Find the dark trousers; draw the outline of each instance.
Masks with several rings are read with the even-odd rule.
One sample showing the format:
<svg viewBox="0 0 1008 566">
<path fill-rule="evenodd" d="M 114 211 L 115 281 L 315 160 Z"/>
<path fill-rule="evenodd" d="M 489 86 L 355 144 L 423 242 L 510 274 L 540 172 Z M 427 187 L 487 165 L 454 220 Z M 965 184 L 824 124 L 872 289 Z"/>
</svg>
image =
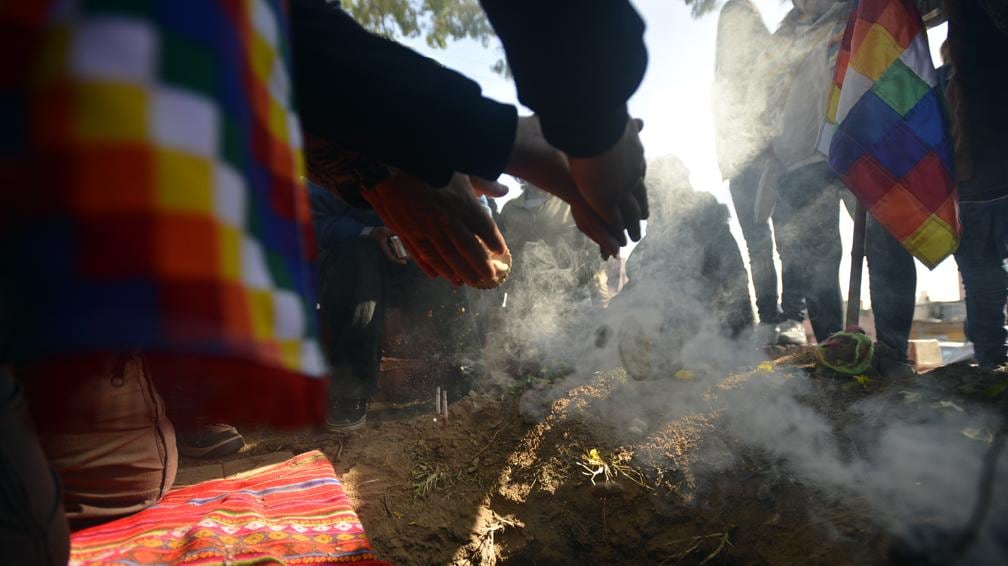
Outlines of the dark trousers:
<svg viewBox="0 0 1008 566">
<path fill-rule="evenodd" d="M 434 360 L 455 356 L 454 360 L 471 359 L 479 355 L 479 345 L 474 321 L 463 292 L 441 279 L 429 279 L 412 261 L 403 266 L 389 262 L 371 238 L 354 238 L 324 250 L 319 255 L 319 317 L 323 346 L 331 367 L 330 399 L 356 399 L 370 397 L 376 392 L 386 331 L 386 313 L 391 308 L 399 308 L 409 319 L 408 344 L 398 345 L 405 351 L 395 353 L 411 357 L 424 357 Z"/>
<path fill-rule="evenodd" d="M 914 314 L 916 294 L 916 268 L 912 255 L 870 215 L 867 217 L 865 250 L 869 271 L 871 300 L 877 340 L 895 351 L 902 360 L 906 360 L 909 338 Z"/>
<path fill-rule="evenodd" d="M 1008 297 L 1008 274 L 1005 263 L 1008 258 L 1008 197 L 986 202 L 964 202 L 960 204 L 960 217 L 963 231 L 960 245 L 955 255 L 965 289 L 967 317 L 965 328 L 967 337 L 973 344 L 976 359 L 981 366 L 995 367 L 1008 362 L 1008 356 L 1005 308 Z"/>
<path fill-rule="evenodd" d="M 748 251 L 750 269 L 754 290 L 759 321 L 765 323 L 775 323 L 780 321 L 779 299 L 776 268 L 773 259 L 773 238 L 768 222 L 757 222 L 755 216 L 757 190 L 761 171 L 753 166 L 748 166 L 729 182 L 729 187 L 734 207 Z"/>
<path fill-rule="evenodd" d="M 331 379 L 329 394 L 331 399 L 357 399 L 371 397 L 377 389 L 384 334 L 384 321 L 389 291 L 388 279 L 389 263 L 376 243 L 371 238 L 355 238 L 321 251 L 318 258 L 319 280 L 319 321 L 324 350 L 330 363 Z"/>
<path fill-rule="evenodd" d="M 29 414 L 21 386 L 4 367 L 0 365 L 0 564 L 49 565 L 67 564 L 70 550 L 69 529 L 61 503 L 60 482 L 48 464 Z"/>
<path fill-rule="evenodd" d="M 781 310 L 783 319 L 803 321 L 807 312 L 817 340 L 821 341 L 843 328 L 843 310 L 839 282 L 839 268 L 842 252 L 839 230 L 839 205 L 838 180 L 826 163 L 816 163 L 782 175 L 779 185 L 777 202 L 773 216 L 782 268 Z"/>
</svg>

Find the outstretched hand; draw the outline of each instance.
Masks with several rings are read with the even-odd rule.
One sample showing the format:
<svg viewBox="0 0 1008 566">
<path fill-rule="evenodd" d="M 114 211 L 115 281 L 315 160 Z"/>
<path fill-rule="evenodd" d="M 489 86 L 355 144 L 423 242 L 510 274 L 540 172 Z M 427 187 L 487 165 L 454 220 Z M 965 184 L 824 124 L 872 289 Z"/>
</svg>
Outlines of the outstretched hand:
<svg viewBox="0 0 1008 566">
<path fill-rule="evenodd" d="M 641 236 L 641 221 L 648 218 L 649 210 L 644 180 L 645 168 L 644 151 L 638 135 L 644 124 L 640 119 L 629 119 L 622 136 L 613 147 L 598 155 L 587 158 L 569 158 L 569 166 L 579 192 L 598 216 L 606 223 L 612 236 L 622 245 L 626 245 L 625 230 L 633 241 L 639 241 Z"/>
<path fill-rule="evenodd" d="M 515 139 L 510 158 L 505 170 L 509 174 L 523 179 L 556 196 L 570 205 L 573 219 L 580 230 L 599 245 L 602 257 L 612 257 L 618 254 L 620 243 L 601 216 L 592 208 L 579 191 L 565 155 L 547 142 L 543 136 L 538 118 L 533 116 L 519 118 Z"/>
<path fill-rule="evenodd" d="M 388 227 L 401 239 L 418 265 L 431 277 L 443 276 L 457 286 L 463 283 L 474 286 L 497 277 L 496 271 L 488 256 L 487 250 L 503 254 L 507 248 L 504 239 L 493 221 L 480 204 L 468 177 L 458 174 L 454 175 L 446 187 L 435 189 L 425 183 L 402 172 L 397 173 L 373 189 L 362 193 Z"/>
</svg>

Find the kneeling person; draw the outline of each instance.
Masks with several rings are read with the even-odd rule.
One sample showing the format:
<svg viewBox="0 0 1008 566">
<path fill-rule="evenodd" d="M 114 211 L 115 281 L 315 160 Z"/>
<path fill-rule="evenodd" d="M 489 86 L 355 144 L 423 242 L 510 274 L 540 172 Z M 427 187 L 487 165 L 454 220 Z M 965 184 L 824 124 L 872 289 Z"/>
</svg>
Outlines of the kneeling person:
<svg viewBox="0 0 1008 566">
<path fill-rule="evenodd" d="M 361 427 L 365 422 L 368 400 L 376 391 L 381 359 L 389 264 L 406 264 L 406 258 L 398 256 L 392 246 L 392 235 L 373 211 L 353 208 L 334 194 L 314 184 L 309 183 L 311 209 L 318 248 L 320 331 L 331 367 L 329 426 L 331 430 L 348 431 Z"/>
</svg>

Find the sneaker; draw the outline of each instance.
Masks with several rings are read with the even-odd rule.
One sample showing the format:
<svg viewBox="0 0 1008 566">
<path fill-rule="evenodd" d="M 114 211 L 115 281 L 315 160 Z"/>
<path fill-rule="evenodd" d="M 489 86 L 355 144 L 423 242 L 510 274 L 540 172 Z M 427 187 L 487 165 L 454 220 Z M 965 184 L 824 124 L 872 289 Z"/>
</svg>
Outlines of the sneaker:
<svg viewBox="0 0 1008 566">
<path fill-rule="evenodd" d="M 223 424 L 213 424 L 200 426 L 186 433 L 180 434 L 177 439 L 178 449 L 181 455 L 193 458 L 217 458 L 237 454 L 245 445 L 244 439 L 234 426 Z"/>
<path fill-rule="evenodd" d="M 803 346 L 808 344 L 804 326 L 804 323 L 794 320 L 785 320 L 777 326 L 778 337 L 777 338 L 777 344 L 787 346 Z"/>
<path fill-rule="evenodd" d="M 914 366 L 908 362 L 888 359 L 877 360 L 876 366 L 882 377 L 890 379 L 903 379 L 914 376 L 916 372 Z"/>
<path fill-rule="evenodd" d="M 370 399 L 364 398 L 362 399 L 339 399 L 331 400 L 327 422 L 328 429 L 333 432 L 350 432 L 361 428 L 366 422 L 366 414 Z"/>
<path fill-rule="evenodd" d="M 907 359 L 905 355 L 899 353 L 894 349 L 881 342 L 876 342 L 874 352 L 873 365 L 882 377 L 890 379 L 904 379 L 912 376 L 916 373 L 915 368 Z"/>
</svg>

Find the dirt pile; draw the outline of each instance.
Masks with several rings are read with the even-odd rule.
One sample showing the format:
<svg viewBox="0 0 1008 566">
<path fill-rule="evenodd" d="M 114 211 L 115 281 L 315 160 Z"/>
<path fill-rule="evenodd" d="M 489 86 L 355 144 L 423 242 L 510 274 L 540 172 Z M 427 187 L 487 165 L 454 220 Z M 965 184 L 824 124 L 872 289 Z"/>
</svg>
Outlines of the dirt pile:
<svg viewBox="0 0 1008 566">
<path fill-rule="evenodd" d="M 342 476 L 378 553 L 399 564 L 484 564 L 639 563 L 660 564 L 743 563 L 810 564 L 885 562 L 892 541 L 876 521 L 877 510 L 856 496 L 825 490 L 790 472 L 785 458 L 739 441 L 731 416 L 731 395 L 748 395 L 745 387 L 801 380 L 814 384 L 805 390 L 807 407 L 829 417 L 834 435 L 853 448 L 872 441 L 849 408 L 864 398 L 893 396 L 905 404 L 902 393 L 923 383 L 941 381 L 960 390 L 972 370 L 945 370 L 946 376 L 926 374 L 903 384 L 815 377 L 807 352 L 716 381 L 687 375 L 636 383 L 620 370 L 533 384 L 523 392 L 474 392 L 451 406 L 447 422 L 438 422 L 422 401 L 411 407 L 376 407 L 372 424 L 351 436 L 250 434 L 250 452 L 324 450 Z M 677 403 L 646 403 L 643 399 L 667 399 L 678 394 Z M 926 394 L 916 394 L 918 403 L 930 403 Z"/>
</svg>

